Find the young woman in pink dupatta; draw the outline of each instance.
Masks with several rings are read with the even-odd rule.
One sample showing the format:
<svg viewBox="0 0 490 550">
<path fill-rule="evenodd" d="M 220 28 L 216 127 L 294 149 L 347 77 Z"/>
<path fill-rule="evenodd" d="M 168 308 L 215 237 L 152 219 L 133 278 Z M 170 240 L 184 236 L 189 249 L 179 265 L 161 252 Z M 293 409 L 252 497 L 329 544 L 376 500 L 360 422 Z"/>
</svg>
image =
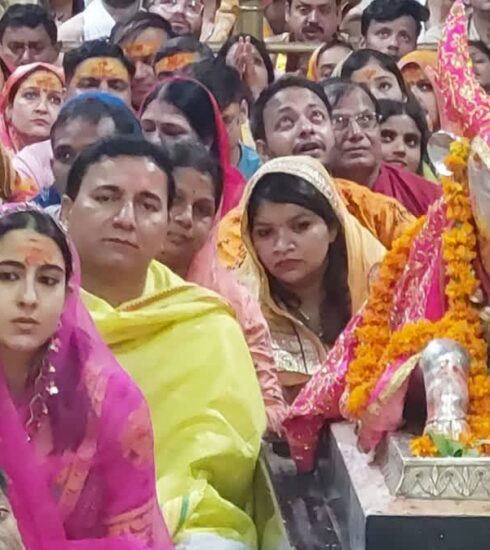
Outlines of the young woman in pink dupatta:
<svg viewBox="0 0 490 550">
<path fill-rule="evenodd" d="M 223 196 L 220 215 L 222 217 L 230 210 L 237 206 L 246 183 L 239 171 L 230 164 L 230 151 L 226 132 L 217 103 L 211 93 L 201 84 L 193 79 L 181 76 L 177 76 L 164 80 L 156 86 L 143 102 L 139 114 L 143 130 L 147 139 L 158 144 L 163 142 L 168 143 L 184 137 L 194 138 L 203 143 L 221 164 L 224 176 Z"/>
<path fill-rule="evenodd" d="M 273 354 L 270 333 L 259 304 L 241 284 L 219 262 L 217 254 L 217 225 L 220 219 L 221 202 L 226 186 L 226 180 L 223 187 L 223 171 L 221 165 L 211 156 L 203 145 L 194 140 L 187 139 L 175 143 L 170 149 L 176 187 L 176 197 L 170 212 L 168 235 L 164 243 L 160 260 L 183 278 L 214 291 L 228 300 L 235 311 L 245 336 L 257 373 L 266 409 L 269 430 L 277 434 L 281 434 L 281 425 L 287 413 L 287 407 L 282 395 Z M 220 132 L 225 132 L 224 125 L 218 126 Z M 226 144 L 226 135 L 219 141 Z"/>
<path fill-rule="evenodd" d="M 9 495 L 25 546 L 28 550 L 149 548 L 161 550 L 171 550 L 173 546 L 160 513 L 156 498 L 152 427 L 146 403 L 140 391 L 119 366 L 102 341 L 80 299 L 78 261 L 63 232 L 48 215 L 24 203 L 0 208 L 0 294 L 3 298 L 0 318 L 0 463 L 10 482 Z"/>
<path fill-rule="evenodd" d="M 0 142 L 10 153 L 17 153 L 26 146 L 48 139 L 51 128 L 61 108 L 64 97 L 64 80 L 62 72 L 56 67 L 42 63 L 34 63 L 18 67 L 8 78 L 0 96 Z"/>
</svg>

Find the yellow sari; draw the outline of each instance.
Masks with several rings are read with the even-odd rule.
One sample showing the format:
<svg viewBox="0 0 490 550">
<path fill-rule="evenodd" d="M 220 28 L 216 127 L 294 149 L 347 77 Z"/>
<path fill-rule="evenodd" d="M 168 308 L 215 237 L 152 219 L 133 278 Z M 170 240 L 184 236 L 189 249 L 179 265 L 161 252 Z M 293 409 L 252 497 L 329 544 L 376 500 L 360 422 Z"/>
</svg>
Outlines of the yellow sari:
<svg viewBox="0 0 490 550">
<path fill-rule="evenodd" d="M 247 186 L 241 204 L 243 211 L 241 226 L 241 236 L 247 252 L 247 258 L 236 272 L 239 277 L 258 298 L 271 331 L 274 352 L 280 380 L 286 392 L 286 397 L 290 402 L 300 386 L 306 382 L 324 363 L 328 350 L 318 336 L 303 323 L 274 301 L 271 294 L 265 269 L 258 258 L 251 240 L 247 208 L 253 190 L 263 176 L 273 173 L 285 173 L 300 177 L 315 187 L 328 201 L 332 207 L 344 230 L 348 259 L 348 282 L 351 298 L 353 315 L 358 311 L 367 298 L 370 271 L 384 258 L 385 248 L 348 211 L 334 182 L 321 163 L 310 157 L 291 156 L 278 158 L 268 162 L 258 170 Z"/>
<path fill-rule="evenodd" d="M 204 531 L 241 542 L 250 548 L 256 548 L 256 532 L 251 516 L 252 484 L 255 467 L 266 422 L 263 401 L 252 361 L 241 331 L 226 303 L 211 292 L 185 282 L 163 265 L 153 261 L 150 268 L 145 290 L 142 297 L 114 308 L 102 299 L 85 292 L 83 298 L 101 334 L 119 361 L 142 389 L 150 407 L 154 427 L 158 493 L 168 527 L 176 543 L 191 535 Z"/>
</svg>

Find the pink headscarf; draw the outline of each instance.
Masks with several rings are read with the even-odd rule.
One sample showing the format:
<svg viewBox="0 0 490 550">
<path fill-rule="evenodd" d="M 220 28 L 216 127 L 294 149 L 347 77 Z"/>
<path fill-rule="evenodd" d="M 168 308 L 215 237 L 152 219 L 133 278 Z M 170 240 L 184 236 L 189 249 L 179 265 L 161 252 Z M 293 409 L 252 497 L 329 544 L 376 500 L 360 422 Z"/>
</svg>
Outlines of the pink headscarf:
<svg viewBox="0 0 490 550">
<path fill-rule="evenodd" d="M 157 505 L 152 429 L 147 406 L 142 394 L 118 364 L 102 340 L 80 298 L 80 283 L 78 259 L 72 246 L 73 274 L 68 283 L 67 297 L 57 331 L 51 339 L 34 385 L 33 397 L 27 407 L 17 407 L 10 396 L 4 376 L 0 375 L 0 465 L 5 471 L 10 484 L 8 493 L 26 550 L 104 549 L 108 550 L 137 549 L 172 550 L 173 546 Z M 42 211 L 26 203 L 0 206 L 0 218 L 16 212 Z"/>
<path fill-rule="evenodd" d="M 463 0 L 456 0 L 447 19 L 438 53 L 438 80 L 445 103 L 446 110 L 450 119 L 461 127 L 463 135 L 471 139 L 478 136 L 490 146 L 490 97 L 481 86 L 475 76 L 469 52 L 467 22 L 465 10 L 465 4 Z"/>
<path fill-rule="evenodd" d="M 16 68 L 6 81 L 0 96 L 0 141 L 5 148 L 15 153 L 22 149 L 25 144 L 22 143 L 17 133 L 6 117 L 6 110 L 13 99 L 12 95 L 14 90 L 18 90 L 19 85 L 30 75 L 38 71 L 49 71 L 59 78 L 60 82 L 64 85 L 64 77 L 62 71 L 55 66 L 43 63 L 33 63 L 31 64 L 23 65 Z"/>
<path fill-rule="evenodd" d="M 208 89 L 196 80 L 188 77 L 179 75 L 163 79 L 156 85 L 143 102 L 138 115 L 140 119 L 148 105 L 148 97 L 152 96 L 157 88 L 164 84 L 175 81 L 184 81 L 191 82 L 205 90 L 212 105 L 214 114 L 215 134 L 215 140 L 224 179 L 222 202 L 220 208 L 220 218 L 224 217 L 226 213 L 237 206 L 243 193 L 246 183 L 242 175 L 236 168 L 231 165 L 231 154 L 229 144 L 227 131 L 225 126 L 215 98 Z"/>
</svg>

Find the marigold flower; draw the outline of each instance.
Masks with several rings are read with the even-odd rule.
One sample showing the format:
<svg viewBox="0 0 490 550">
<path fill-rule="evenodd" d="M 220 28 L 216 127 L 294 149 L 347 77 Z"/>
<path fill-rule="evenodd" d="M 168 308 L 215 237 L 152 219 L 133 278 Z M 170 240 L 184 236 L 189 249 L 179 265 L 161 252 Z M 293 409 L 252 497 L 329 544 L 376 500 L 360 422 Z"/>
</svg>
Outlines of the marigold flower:
<svg viewBox="0 0 490 550">
<path fill-rule="evenodd" d="M 372 285 L 370 297 L 364 311 L 362 321 L 356 332 L 358 343 L 346 376 L 348 395 L 346 407 L 353 418 L 360 418 L 366 409 L 373 390 L 387 366 L 401 362 L 422 350 L 434 338 L 450 338 L 464 346 L 472 357 L 468 385 L 470 401 L 468 421 L 472 431 L 467 443 L 473 445 L 478 440 L 490 440 L 490 377 L 487 371 L 487 349 L 478 312 L 471 304 L 470 300 L 480 285 L 471 264 L 476 257 L 476 234 L 468 191 L 467 172 L 467 160 L 469 156 L 469 142 L 464 140 L 452 144 L 446 163 L 453 173 L 453 177 L 442 177 L 442 184 L 447 208 L 446 213 L 447 219 L 452 222 L 442 235 L 442 252 L 447 282 L 445 288 L 448 305 L 445 315 L 438 321 L 432 322 L 425 319 L 404 325 L 401 329 L 394 332 L 390 332 L 390 317 L 395 286 L 404 272 L 413 244 L 426 222 L 425 218 L 421 218 L 403 235 L 395 241 L 380 267 L 378 280 Z M 414 456 L 437 456 L 437 450 L 430 437 L 425 436 L 412 440 L 411 446 Z M 480 449 L 490 455 L 490 445 L 484 445 Z"/>
</svg>

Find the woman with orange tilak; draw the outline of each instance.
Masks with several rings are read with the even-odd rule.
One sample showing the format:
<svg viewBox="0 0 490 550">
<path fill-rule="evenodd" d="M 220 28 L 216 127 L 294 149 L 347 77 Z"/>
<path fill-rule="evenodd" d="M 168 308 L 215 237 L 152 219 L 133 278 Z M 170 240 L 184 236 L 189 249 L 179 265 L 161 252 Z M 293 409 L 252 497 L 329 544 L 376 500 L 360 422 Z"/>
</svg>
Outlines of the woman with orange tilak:
<svg viewBox="0 0 490 550">
<path fill-rule="evenodd" d="M 456 341 L 468 351 L 471 358 L 469 381 L 470 406 L 467 418 L 472 436 L 459 443 L 482 455 L 489 454 L 490 424 L 490 377 L 487 370 L 488 322 L 490 307 L 490 125 L 485 116 L 490 110 L 490 100 L 476 80 L 471 68 L 466 35 L 466 19 L 462 0 L 457 0 L 451 12 L 440 48 L 438 77 L 448 113 L 461 125 L 470 141 L 453 142 L 445 162 L 452 175 L 442 178 L 443 196 L 394 246 L 380 266 L 378 279 L 373 285 L 366 305 L 341 335 L 323 367 L 299 395 L 285 424 L 288 440 L 299 469 L 311 470 L 319 434 L 324 423 L 343 416 L 358 423 L 359 446 L 366 452 L 376 448 L 388 432 L 398 430 L 406 412 L 425 410 L 425 396 L 418 360 L 419 354 L 432 339 L 448 338 Z M 429 436 L 413 440 L 412 452 L 420 457 L 440 453 Z"/>
<path fill-rule="evenodd" d="M 29 145 L 44 141 L 49 138 L 51 128 L 55 121 L 64 100 L 64 80 L 61 71 L 56 67 L 41 63 L 36 63 L 19 67 L 7 78 L 0 97 L 0 171 L 2 184 L 0 190 L 0 199 L 7 199 L 11 201 L 28 199 L 38 194 L 38 186 L 34 180 L 17 174 L 12 164 L 11 157 Z"/>
<path fill-rule="evenodd" d="M 61 71 L 55 67 L 45 64 L 37 63 L 22 66 L 16 69 L 7 80 L 0 96 L 0 141 L 5 148 L 15 154 L 28 145 L 48 139 L 52 127 L 64 100 L 64 81 Z"/>
</svg>

